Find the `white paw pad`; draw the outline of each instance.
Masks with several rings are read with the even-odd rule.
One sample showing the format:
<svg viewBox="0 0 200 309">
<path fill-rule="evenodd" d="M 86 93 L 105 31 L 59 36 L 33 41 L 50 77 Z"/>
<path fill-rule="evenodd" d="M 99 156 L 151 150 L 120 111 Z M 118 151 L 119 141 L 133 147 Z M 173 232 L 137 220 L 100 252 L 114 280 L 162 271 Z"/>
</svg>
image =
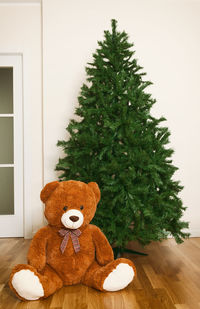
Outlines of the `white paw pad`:
<svg viewBox="0 0 200 309">
<path fill-rule="evenodd" d="M 14 288 L 20 296 L 27 300 L 36 300 L 44 296 L 44 291 L 41 283 L 40 282 L 38 277 L 31 271 L 27 269 L 23 269 L 15 273 L 12 279 L 12 284 Z"/>
<path fill-rule="evenodd" d="M 103 284 L 103 289 L 107 291 L 116 291 L 120 290 L 124 288 L 133 280 L 134 276 L 134 271 L 132 267 L 125 263 L 119 263 L 116 268 L 108 275 Z"/>
</svg>

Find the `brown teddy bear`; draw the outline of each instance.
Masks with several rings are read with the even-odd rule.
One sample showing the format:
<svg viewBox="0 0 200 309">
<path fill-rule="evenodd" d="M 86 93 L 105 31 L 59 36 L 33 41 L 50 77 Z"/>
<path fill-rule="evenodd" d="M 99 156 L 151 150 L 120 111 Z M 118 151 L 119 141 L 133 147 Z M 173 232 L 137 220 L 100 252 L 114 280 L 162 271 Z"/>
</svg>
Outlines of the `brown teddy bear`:
<svg viewBox="0 0 200 309">
<path fill-rule="evenodd" d="M 28 254 L 28 264 L 20 264 L 14 267 L 10 276 L 9 285 L 19 298 L 23 300 L 36 300 L 40 298 L 46 298 L 64 285 L 72 285 L 80 283 L 84 284 L 102 291 L 116 291 L 125 288 L 133 279 L 136 272 L 133 262 L 125 258 L 121 258 L 114 260 L 112 248 L 105 236 L 97 226 L 89 224 L 95 213 L 97 205 L 100 199 L 100 191 L 98 186 L 94 181 L 87 184 L 83 182 L 70 180 L 61 182 L 55 181 L 47 184 L 41 192 L 41 199 L 45 204 L 45 216 L 49 224 L 38 231 L 32 240 Z"/>
</svg>

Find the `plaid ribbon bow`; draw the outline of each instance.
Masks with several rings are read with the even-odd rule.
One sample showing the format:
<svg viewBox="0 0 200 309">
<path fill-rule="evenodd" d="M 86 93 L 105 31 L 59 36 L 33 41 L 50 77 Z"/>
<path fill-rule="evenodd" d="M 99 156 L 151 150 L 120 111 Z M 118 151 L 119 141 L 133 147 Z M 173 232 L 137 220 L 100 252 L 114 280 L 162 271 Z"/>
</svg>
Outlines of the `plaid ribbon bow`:
<svg viewBox="0 0 200 309">
<path fill-rule="evenodd" d="M 73 230 L 69 229 L 60 229 L 59 232 L 60 236 L 64 237 L 64 238 L 61 243 L 60 248 L 63 255 L 64 252 L 68 242 L 69 236 L 71 236 L 72 241 L 75 253 L 79 252 L 80 250 L 80 246 L 78 238 L 81 234 L 81 231 L 78 229 Z"/>
</svg>

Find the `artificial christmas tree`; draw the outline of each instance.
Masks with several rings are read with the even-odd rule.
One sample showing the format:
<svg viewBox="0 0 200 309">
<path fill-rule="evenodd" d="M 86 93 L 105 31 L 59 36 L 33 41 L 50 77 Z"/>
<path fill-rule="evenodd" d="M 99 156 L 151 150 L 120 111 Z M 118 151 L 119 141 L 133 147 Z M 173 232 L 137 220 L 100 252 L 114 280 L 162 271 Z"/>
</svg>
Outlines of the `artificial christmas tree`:
<svg viewBox="0 0 200 309">
<path fill-rule="evenodd" d="M 179 221 L 185 209 L 178 194 L 183 188 L 173 177 L 176 167 L 172 165 L 172 158 L 173 150 L 167 147 L 170 134 L 168 128 L 159 125 L 165 118 L 156 119 L 150 113 L 150 109 L 156 101 L 144 90 L 152 83 L 143 79 L 145 73 L 141 73 L 141 68 L 133 57 L 134 53 L 131 49 L 133 45 L 128 42 L 128 36 L 124 31 L 119 33 L 116 29 L 116 21 L 112 19 L 112 32 L 104 31 L 105 38 L 103 42 L 98 42 L 99 47 L 93 55 L 93 62 L 86 68 L 88 84 L 83 84 L 78 100 L 79 106 L 74 113 L 80 117 L 80 121 L 71 120 L 67 128 L 71 138 L 67 141 L 59 141 L 57 145 L 62 147 L 66 156 L 59 161 L 55 169 L 63 172 L 59 179 L 64 180 L 74 179 L 85 182 L 96 181 L 101 189 L 102 197 L 95 216 L 94 223 L 101 228 L 113 245 L 123 249 L 129 240 L 137 240 L 143 245 L 166 238 L 168 234 L 172 235 L 179 244 L 188 234 L 181 230 L 188 227 L 188 222 Z"/>
</svg>

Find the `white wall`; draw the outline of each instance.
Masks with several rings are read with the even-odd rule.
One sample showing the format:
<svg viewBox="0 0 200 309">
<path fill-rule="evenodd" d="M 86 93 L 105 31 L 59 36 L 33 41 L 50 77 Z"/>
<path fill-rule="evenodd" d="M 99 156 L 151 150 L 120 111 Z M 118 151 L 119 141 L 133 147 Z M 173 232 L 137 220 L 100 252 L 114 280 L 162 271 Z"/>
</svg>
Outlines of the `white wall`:
<svg viewBox="0 0 200 309">
<path fill-rule="evenodd" d="M 110 29 L 110 21 L 113 17 L 119 21 L 119 30 L 124 30 L 130 34 L 130 41 L 135 42 L 136 56 L 148 74 L 147 78 L 155 83 L 149 90 L 158 101 L 153 110 L 154 115 L 158 116 L 163 115 L 167 118 L 167 125 L 171 132 L 171 146 L 175 149 L 174 164 L 180 168 L 176 176 L 185 187 L 181 194 L 184 202 L 188 207 L 183 220 L 190 220 L 190 230 L 193 236 L 200 236 L 200 213 L 198 209 L 198 179 L 200 168 L 198 163 L 200 155 L 200 140 L 198 135 L 200 130 L 199 114 L 200 108 L 198 104 L 200 97 L 198 89 L 200 77 L 200 42 L 199 38 L 200 20 L 200 0 L 194 0 L 86 0 L 82 1 L 74 0 L 43 0 L 42 25 L 41 24 L 41 8 L 39 0 L 5 1 L 0 0 L 0 53 L 23 53 L 24 92 L 25 134 L 25 212 L 27 230 L 26 237 L 31 236 L 43 223 L 43 210 L 39 197 L 40 190 L 44 184 L 57 178 L 57 174 L 54 169 L 59 157 L 63 155 L 62 151 L 56 145 L 58 139 L 66 139 L 67 134 L 65 130 L 70 118 L 74 118 L 74 109 L 77 104 L 77 98 L 80 88 L 86 77 L 84 68 L 97 47 L 97 40 L 103 39 L 103 30 Z M 42 46 L 43 48 L 43 66 L 44 116 L 42 112 L 42 81 L 41 70 Z M 44 125 L 44 145 L 42 145 L 42 125 Z M 43 46 L 40 45 L 43 35 Z"/>
<path fill-rule="evenodd" d="M 174 164 L 181 169 L 176 176 L 185 187 L 181 194 L 184 202 L 188 208 L 183 219 L 190 221 L 190 230 L 193 236 L 200 236 L 199 185 L 200 167 L 199 163 L 200 151 L 200 124 L 199 120 L 200 108 L 199 102 L 200 98 L 199 86 L 200 74 L 200 42 L 199 38 L 200 22 L 200 1 L 196 0 L 101 0 L 86 0 L 82 1 L 76 0 L 43 0 L 44 91 L 44 179 L 45 183 L 56 179 L 57 175 L 54 169 L 59 157 L 63 155 L 56 145 L 58 139 L 66 139 L 67 135 L 65 129 L 70 119 L 74 114 L 74 110 L 81 85 L 86 79 L 84 68 L 91 57 L 97 46 L 97 40 L 103 39 L 103 30 L 110 28 L 110 21 L 113 17 L 119 21 L 119 30 L 126 30 L 130 36 L 130 41 L 135 42 L 136 56 L 144 69 L 148 73 L 147 78 L 155 84 L 148 89 L 158 101 L 153 111 L 156 116 L 164 115 L 167 119 L 166 124 L 172 133 L 171 140 L 171 146 L 175 149 Z"/>
<path fill-rule="evenodd" d="M 23 53 L 24 91 L 24 111 L 26 115 L 25 124 L 25 153 L 27 154 L 25 164 L 25 196 L 27 232 L 26 236 L 31 236 L 43 223 L 42 209 L 39 194 L 43 184 L 58 178 L 54 169 L 59 157 L 63 155 L 62 151 L 56 145 L 58 139 L 66 139 L 67 135 L 65 128 L 73 116 L 80 88 L 86 77 L 84 68 L 97 47 L 97 40 L 103 39 L 103 30 L 110 29 L 110 21 L 113 17 L 119 21 L 119 30 L 124 30 L 130 34 L 130 41 L 135 42 L 136 56 L 148 74 L 147 78 L 155 83 L 149 90 L 158 101 L 152 112 L 157 116 L 164 115 L 167 119 L 167 125 L 171 132 L 171 146 L 175 149 L 174 164 L 180 168 L 176 176 L 185 187 L 181 194 L 184 202 L 188 207 L 184 219 L 190 221 L 190 230 L 193 236 L 200 236 L 200 213 L 198 209 L 198 179 L 200 168 L 198 163 L 200 155 L 200 140 L 198 135 L 200 130 L 199 114 L 200 108 L 198 104 L 200 97 L 198 89 L 200 77 L 200 43 L 199 39 L 200 19 L 200 0 L 194 0 L 86 0 L 82 1 L 74 0 L 43 0 L 43 33 L 41 26 L 41 12 L 40 1 L 0 1 L 0 53 Z M 43 34 L 44 112 L 44 118 L 42 114 L 41 63 L 41 38 Z M 42 149 L 42 116 L 44 123 L 44 153 Z M 44 182 L 43 179 L 43 162 L 44 164 Z"/>
<path fill-rule="evenodd" d="M 25 237 L 32 237 L 32 230 L 36 230 L 43 224 L 42 205 L 40 201 L 39 194 L 43 184 L 42 177 L 42 120 L 41 105 L 42 101 L 41 94 L 41 10 L 40 3 L 23 2 L 19 3 L 15 3 L 8 1 L 0 1 L 0 53 L 10 54 L 11 53 L 19 53 L 23 55 L 23 82 L 24 138 L 24 198 L 25 232 Z"/>
</svg>

